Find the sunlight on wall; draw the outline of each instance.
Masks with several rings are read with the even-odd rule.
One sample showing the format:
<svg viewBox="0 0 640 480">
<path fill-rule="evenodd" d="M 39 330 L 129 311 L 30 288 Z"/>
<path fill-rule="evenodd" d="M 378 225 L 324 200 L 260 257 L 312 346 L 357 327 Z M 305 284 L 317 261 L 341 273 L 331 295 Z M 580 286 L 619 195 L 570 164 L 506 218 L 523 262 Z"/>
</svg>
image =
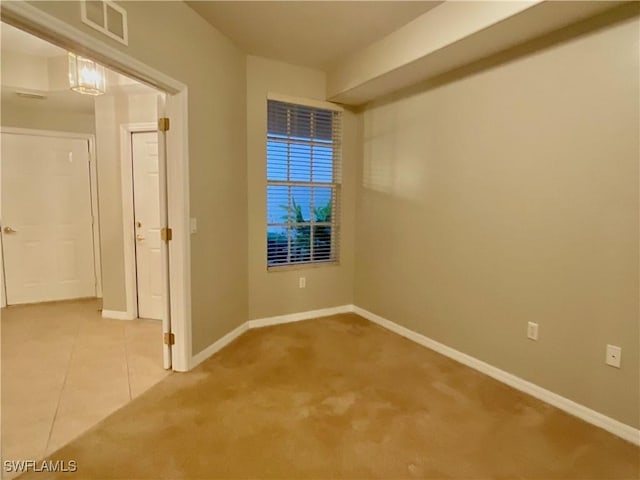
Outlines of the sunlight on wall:
<svg viewBox="0 0 640 480">
<path fill-rule="evenodd" d="M 421 157 L 417 152 L 428 152 L 427 147 L 423 150 L 403 148 L 403 145 L 413 145 L 428 142 L 428 138 L 424 134 L 425 127 L 417 123 L 409 124 L 402 132 L 394 128 L 388 118 L 398 120 L 403 110 L 397 106 L 383 107 L 369 112 L 364 116 L 363 176 L 362 183 L 365 188 L 410 200 L 422 197 L 425 193 L 425 172 L 427 164 L 426 159 Z"/>
</svg>

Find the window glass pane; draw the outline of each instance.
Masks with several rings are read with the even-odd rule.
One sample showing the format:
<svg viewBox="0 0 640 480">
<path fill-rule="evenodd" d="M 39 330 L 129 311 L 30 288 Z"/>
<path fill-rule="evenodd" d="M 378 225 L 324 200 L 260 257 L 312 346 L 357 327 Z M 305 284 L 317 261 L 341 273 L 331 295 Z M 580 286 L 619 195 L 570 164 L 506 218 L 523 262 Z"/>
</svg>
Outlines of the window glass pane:
<svg viewBox="0 0 640 480">
<path fill-rule="evenodd" d="M 314 231 L 313 240 L 314 244 L 313 261 L 326 261 L 331 259 L 331 250 L 332 226 L 316 225 L 313 227 Z"/>
<path fill-rule="evenodd" d="M 334 113 L 332 111 L 324 110 L 316 110 L 314 120 L 314 136 L 317 140 L 326 141 L 332 141 L 333 117 Z"/>
<path fill-rule="evenodd" d="M 333 137 L 333 120 L 335 113 L 332 111 L 274 101 L 268 101 L 268 135 L 288 137 L 295 139 L 313 139 L 317 141 L 328 142 L 332 141 Z"/>
<path fill-rule="evenodd" d="M 310 107 L 297 106 L 290 110 L 290 117 L 289 115 L 290 123 L 289 127 L 290 129 L 290 136 L 295 139 L 311 139 L 311 119 L 312 115 Z"/>
<path fill-rule="evenodd" d="M 267 247 L 268 265 L 274 265 L 287 263 L 288 257 L 288 250 L 287 227 L 267 227 Z"/>
<path fill-rule="evenodd" d="M 268 101 L 268 127 L 267 125 L 269 135 L 273 135 L 286 136 L 288 128 L 287 108 L 283 108 L 284 104 L 280 102 L 272 101 Z"/>
<path fill-rule="evenodd" d="M 291 194 L 292 198 L 291 209 L 292 222 L 309 222 L 311 219 L 311 187 L 291 187 Z"/>
<path fill-rule="evenodd" d="M 287 152 L 287 143 L 270 140 L 267 143 L 267 179 L 274 181 L 287 181 L 287 161 L 288 163 Z"/>
<path fill-rule="evenodd" d="M 331 222 L 332 204 L 332 188 L 313 187 L 313 192 L 314 202 L 313 209 L 315 222 Z"/>
<path fill-rule="evenodd" d="M 288 193 L 289 187 L 285 186 L 277 186 L 269 185 L 267 188 L 267 223 L 271 224 L 276 223 L 286 223 L 289 219 L 287 214 L 289 210 L 288 201 Z"/>
<path fill-rule="evenodd" d="M 310 239 L 311 227 L 308 225 L 294 225 L 291 229 L 291 262 L 307 262 L 311 260 L 310 247 Z"/>
<path fill-rule="evenodd" d="M 322 182 L 331 183 L 333 180 L 333 148 L 330 146 L 326 147 L 322 146 L 313 146 L 313 157 L 312 182 Z"/>
<path fill-rule="evenodd" d="M 290 181 L 306 182 L 311 181 L 311 148 L 309 145 L 299 144 L 291 144 L 290 149 Z"/>
</svg>

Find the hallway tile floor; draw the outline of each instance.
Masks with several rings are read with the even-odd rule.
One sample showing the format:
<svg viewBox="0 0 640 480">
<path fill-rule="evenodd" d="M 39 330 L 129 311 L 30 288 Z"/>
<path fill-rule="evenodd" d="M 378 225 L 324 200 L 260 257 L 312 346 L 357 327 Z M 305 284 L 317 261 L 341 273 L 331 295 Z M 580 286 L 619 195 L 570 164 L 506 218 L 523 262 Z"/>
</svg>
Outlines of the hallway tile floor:
<svg viewBox="0 0 640 480">
<path fill-rule="evenodd" d="M 160 321 L 142 319 L 130 321 L 105 319 L 101 317 L 99 299 L 47 303 L 3 308 L 1 314 L 1 382 L 2 460 L 32 459 L 38 460 L 58 449 L 170 374 L 162 366 L 162 330 Z"/>
</svg>

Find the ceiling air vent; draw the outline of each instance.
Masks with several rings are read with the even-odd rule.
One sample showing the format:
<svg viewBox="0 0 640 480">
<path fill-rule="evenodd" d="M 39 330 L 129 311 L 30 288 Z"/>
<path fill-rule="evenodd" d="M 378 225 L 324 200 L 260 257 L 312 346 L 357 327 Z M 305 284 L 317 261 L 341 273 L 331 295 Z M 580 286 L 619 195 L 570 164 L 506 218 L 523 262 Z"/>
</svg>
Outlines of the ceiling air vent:
<svg viewBox="0 0 640 480">
<path fill-rule="evenodd" d="M 34 99 L 43 100 L 47 98 L 45 95 L 40 94 L 31 92 L 21 91 L 17 91 L 15 92 L 17 96 L 30 99 Z"/>
<path fill-rule="evenodd" d="M 83 23 L 88 25 L 111 38 L 116 40 L 128 46 L 127 13 L 121 6 L 110 0 L 81 0 L 81 14 Z"/>
</svg>

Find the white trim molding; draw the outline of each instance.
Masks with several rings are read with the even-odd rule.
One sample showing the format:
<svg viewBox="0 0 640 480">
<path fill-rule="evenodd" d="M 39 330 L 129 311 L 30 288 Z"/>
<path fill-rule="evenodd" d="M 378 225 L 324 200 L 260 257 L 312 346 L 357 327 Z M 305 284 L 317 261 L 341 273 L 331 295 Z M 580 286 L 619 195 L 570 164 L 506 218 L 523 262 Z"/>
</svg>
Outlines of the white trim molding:
<svg viewBox="0 0 640 480">
<path fill-rule="evenodd" d="M 360 307 L 353 306 L 353 312 L 393 332 L 478 371 L 514 388 L 609 432 L 636 445 L 640 445 L 640 430 L 630 426 L 544 388 L 452 348 L 423 335 L 406 328 Z"/>
<path fill-rule="evenodd" d="M 353 312 L 353 305 L 344 305 L 334 307 L 303 312 L 257 319 L 250 320 L 247 322 L 250 329 L 295 322 L 328 316 L 343 313 Z"/>
<path fill-rule="evenodd" d="M 190 370 L 209 358 L 223 348 L 231 343 L 237 338 L 249 330 L 249 322 L 245 322 L 213 343 L 192 357 L 190 362 L 189 369 Z"/>
<path fill-rule="evenodd" d="M 192 318 L 191 295 L 191 254 L 189 156 L 188 127 L 188 91 L 186 87 L 178 93 L 166 96 L 165 115 L 171 119 L 171 128 L 166 133 L 166 138 L 168 213 L 168 222 L 173 231 L 173 239 L 169 244 L 170 306 L 171 331 L 175 334 L 176 342 L 172 347 L 172 368 L 176 371 L 188 371 L 192 354 Z"/>
<path fill-rule="evenodd" d="M 132 315 L 128 312 L 124 311 L 102 310 L 102 317 L 104 318 L 120 320 L 132 320 L 136 318 Z"/>
<path fill-rule="evenodd" d="M 344 108 L 340 105 L 335 103 L 319 100 L 297 97 L 271 92 L 267 92 L 267 99 L 271 100 L 300 105 L 339 112 L 343 112 Z"/>
<path fill-rule="evenodd" d="M 340 306 L 291 314 L 270 317 L 251 320 L 245 322 L 218 340 L 195 355 L 193 355 L 189 364 L 189 369 L 192 369 L 232 342 L 241 335 L 247 331 L 252 329 L 287 323 L 324 317 L 341 313 L 353 312 L 353 305 L 343 305 Z"/>
</svg>

